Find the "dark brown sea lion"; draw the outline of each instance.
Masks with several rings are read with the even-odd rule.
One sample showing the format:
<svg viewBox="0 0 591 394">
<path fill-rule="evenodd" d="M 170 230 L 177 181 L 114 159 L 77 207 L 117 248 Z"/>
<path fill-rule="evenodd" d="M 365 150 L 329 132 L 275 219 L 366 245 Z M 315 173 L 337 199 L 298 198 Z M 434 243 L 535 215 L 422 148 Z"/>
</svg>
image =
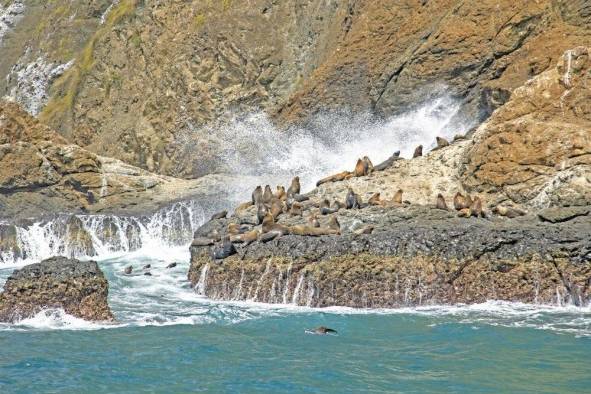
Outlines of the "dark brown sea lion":
<svg viewBox="0 0 591 394">
<path fill-rule="evenodd" d="M 348 171 L 345 171 L 340 173 L 321 179 L 316 184 L 317 187 L 325 183 L 336 182 L 342 181 L 350 178 L 354 175 L 353 173 Z"/>
<path fill-rule="evenodd" d="M 175 262 L 169 264 L 165 267 L 168 269 L 169 269 L 173 268 L 177 266 L 177 263 L 173 263 Z"/>
<path fill-rule="evenodd" d="M 151 264 L 148 264 L 142 267 L 144 268 L 142 269 L 146 270 L 151 268 Z"/>
<path fill-rule="evenodd" d="M 254 205 L 258 205 L 258 204 L 263 202 L 263 191 L 261 185 L 257 186 L 253 192 L 251 197 L 252 199 L 252 204 Z"/>
<path fill-rule="evenodd" d="M 337 334 L 337 331 L 327 327 L 321 326 L 311 330 L 306 330 L 306 333 L 314 334 L 318 335 Z"/>
<path fill-rule="evenodd" d="M 360 196 L 356 194 L 350 186 L 346 197 L 346 209 L 362 208 L 361 207 L 361 201 L 359 197 Z"/>
<path fill-rule="evenodd" d="M 227 210 L 222 210 L 224 211 L 221 211 L 212 215 L 211 220 L 215 220 L 222 219 L 226 217 L 228 212 Z"/>
<path fill-rule="evenodd" d="M 436 205 L 436 207 L 437 209 L 446 210 L 447 212 L 448 208 L 446 202 L 442 194 L 440 192 L 437 196 Z"/>
<path fill-rule="evenodd" d="M 212 257 L 217 260 L 226 258 L 238 252 L 236 251 L 234 246 L 231 242 L 229 237 L 225 237 L 220 245 L 216 247 L 212 250 Z"/>
<path fill-rule="evenodd" d="M 128 266 L 124 269 L 124 273 L 127 275 L 130 275 L 132 273 L 133 269 L 133 267 L 132 266 Z"/>
<path fill-rule="evenodd" d="M 449 142 L 445 139 L 441 137 L 436 137 L 437 147 L 437 149 L 440 149 L 449 146 Z"/>
<path fill-rule="evenodd" d="M 300 194 L 301 191 L 300 180 L 299 176 L 297 176 L 292 179 L 291 184 L 287 191 L 287 195 L 290 196 Z"/>
<path fill-rule="evenodd" d="M 421 145 L 417 146 L 413 154 L 413 158 L 421 157 L 423 153 L 423 147 L 424 146 Z"/>
</svg>

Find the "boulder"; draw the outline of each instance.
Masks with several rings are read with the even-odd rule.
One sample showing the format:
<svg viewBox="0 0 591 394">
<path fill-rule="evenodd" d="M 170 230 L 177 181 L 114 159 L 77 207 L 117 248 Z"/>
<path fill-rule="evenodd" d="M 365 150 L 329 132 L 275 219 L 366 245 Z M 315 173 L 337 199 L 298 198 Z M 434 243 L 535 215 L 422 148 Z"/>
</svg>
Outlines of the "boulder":
<svg viewBox="0 0 591 394">
<path fill-rule="evenodd" d="M 0 321 L 13 323 L 22 319 L 30 318 L 42 310 L 52 308 L 60 308 L 70 315 L 90 321 L 113 321 L 114 317 L 107 302 L 108 290 L 108 282 L 95 261 L 84 262 L 63 257 L 53 257 L 38 263 L 29 265 L 15 271 L 8 279 L 0 296 Z"/>
</svg>

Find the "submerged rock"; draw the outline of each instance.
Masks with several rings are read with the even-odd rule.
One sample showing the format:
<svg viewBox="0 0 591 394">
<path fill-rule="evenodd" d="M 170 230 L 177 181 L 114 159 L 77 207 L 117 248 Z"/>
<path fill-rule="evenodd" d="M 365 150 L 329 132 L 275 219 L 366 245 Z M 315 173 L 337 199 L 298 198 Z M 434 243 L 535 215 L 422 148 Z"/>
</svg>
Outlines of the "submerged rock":
<svg viewBox="0 0 591 394">
<path fill-rule="evenodd" d="M 108 283 L 97 263 L 93 261 L 84 262 L 63 257 L 54 257 L 38 263 L 29 265 L 15 271 L 8 279 L 0 296 L 0 322 L 14 322 L 31 317 L 45 309 L 60 308 L 70 315 L 90 321 L 113 321 L 114 317 L 107 302 L 108 288 Z"/>
</svg>

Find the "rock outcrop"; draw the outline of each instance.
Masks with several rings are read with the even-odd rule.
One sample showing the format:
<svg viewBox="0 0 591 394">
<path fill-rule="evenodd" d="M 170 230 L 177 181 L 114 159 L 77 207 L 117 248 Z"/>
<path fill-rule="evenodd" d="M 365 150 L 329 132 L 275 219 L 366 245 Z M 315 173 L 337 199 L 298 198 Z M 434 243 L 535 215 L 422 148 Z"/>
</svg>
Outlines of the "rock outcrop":
<svg viewBox="0 0 591 394">
<path fill-rule="evenodd" d="M 272 1 L 268 0 L 201 2 L 170 0 L 153 3 L 134 0 L 82 2 L 56 0 L 43 5 L 23 0 L 22 17 L 5 37 L 0 62 L 0 88 L 20 101 L 74 143 L 103 156 L 109 156 L 153 172 L 184 177 L 195 177 L 217 171 L 217 147 L 209 138 L 221 129 L 214 124 L 231 116 L 262 110 L 282 126 L 313 120 L 317 113 L 337 111 L 368 112 L 384 118 L 441 94 L 450 94 L 464 104 L 459 117 L 476 124 L 509 99 L 514 89 L 552 67 L 566 49 L 590 44 L 588 0 L 486 0 L 482 1 L 430 0 Z"/>
<path fill-rule="evenodd" d="M 186 180 L 157 175 L 114 159 L 97 155 L 72 143 L 25 112 L 15 103 L 0 100 L 0 218 L 35 217 L 48 214 L 69 213 L 124 212 L 128 214 L 142 214 L 153 211 L 172 202 L 198 196 L 215 196 L 225 192 L 224 182 L 232 180 L 227 177 L 214 175 L 196 180 Z"/>
<path fill-rule="evenodd" d="M 29 265 L 14 271 L 5 283 L 4 290 L 0 295 L 0 321 L 13 323 L 33 316 L 43 310 L 48 309 L 62 309 L 70 315 L 90 321 L 113 321 L 114 318 L 107 301 L 108 283 L 95 261 L 82 262 L 61 257 L 55 257 L 38 263 Z"/>
</svg>

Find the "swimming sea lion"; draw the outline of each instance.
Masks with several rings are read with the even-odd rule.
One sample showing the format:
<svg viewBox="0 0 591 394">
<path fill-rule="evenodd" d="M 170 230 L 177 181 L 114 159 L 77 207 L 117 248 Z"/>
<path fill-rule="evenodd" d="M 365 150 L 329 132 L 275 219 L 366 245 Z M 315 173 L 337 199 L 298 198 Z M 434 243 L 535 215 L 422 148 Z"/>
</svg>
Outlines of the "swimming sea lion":
<svg viewBox="0 0 591 394">
<path fill-rule="evenodd" d="M 284 186 L 282 186 L 278 185 L 277 188 L 275 195 L 276 198 L 282 201 L 286 200 L 287 196 Z"/>
<path fill-rule="evenodd" d="M 149 269 L 151 268 L 151 264 L 148 264 L 144 266 L 143 267 L 144 270 Z"/>
<path fill-rule="evenodd" d="M 436 205 L 436 207 L 437 209 L 446 210 L 447 212 L 448 208 L 446 202 L 442 194 L 440 192 L 437 196 Z"/>
<path fill-rule="evenodd" d="M 441 137 L 436 137 L 437 147 L 437 149 L 440 149 L 449 146 L 449 142 L 445 139 Z"/>
<path fill-rule="evenodd" d="M 377 206 L 382 205 L 382 203 L 379 192 L 376 192 L 368 201 L 369 205 L 372 205 Z"/>
<path fill-rule="evenodd" d="M 132 273 L 133 269 L 133 267 L 131 266 L 127 266 L 124 271 L 124 272 L 126 275 L 130 275 Z"/>
<path fill-rule="evenodd" d="M 146 272 L 142 275 L 147 276 L 151 276 L 153 275 L 149 272 Z"/>
<path fill-rule="evenodd" d="M 300 180 L 299 176 L 297 176 L 292 179 L 290 187 L 288 188 L 287 195 L 289 195 L 287 196 L 300 194 L 301 188 L 300 184 Z"/>
<path fill-rule="evenodd" d="M 253 192 L 251 197 L 252 199 L 252 205 L 256 205 L 260 203 L 262 203 L 263 197 L 263 191 L 261 185 L 257 186 Z"/>
<path fill-rule="evenodd" d="M 467 202 L 464 196 L 459 192 L 457 192 L 454 197 L 453 202 L 455 210 L 459 211 L 465 208 L 468 208 Z"/>
<path fill-rule="evenodd" d="M 382 171 L 390 167 L 396 160 L 400 160 L 400 151 L 396 151 L 393 155 L 383 162 L 374 167 L 374 171 Z"/>
<path fill-rule="evenodd" d="M 346 198 L 346 209 L 360 208 L 361 206 L 361 202 L 359 196 L 355 193 L 351 187 L 350 188 L 349 186 L 348 191 Z"/>
<path fill-rule="evenodd" d="M 264 191 L 262 200 L 264 204 L 270 204 L 273 197 L 273 194 L 269 185 L 266 185 Z"/>
<path fill-rule="evenodd" d="M 226 217 L 228 212 L 226 211 L 228 210 L 225 210 L 221 211 L 212 215 L 211 220 L 213 220 L 222 219 Z"/>
<path fill-rule="evenodd" d="M 177 265 L 178 264 L 173 262 L 166 266 L 167 269 L 169 269 L 173 268 L 177 266 Z"/>
<path fill-rule="evenodd" d="M 319 335 L 336 334 L 337 334 L 337 331 L 333 329 L 322 326 L 321 326 L 311 330 L 306 330 L 307 333 L 315 334 Z"/>
<path fill-rule="evenodd" d="M 420 145 L 418 146 L 417 146 L 413 154 L 413 158 L 421 157 L 423 152 L 422 153 L 423 147 L 424 146 Z"/>
<path fill-rule="evenodd" d="M 318 181 L 316 184 L 317 187 L 325 183 L 336 182 L 342 181 L 351 178 L 354 174 L 351 172 L 347 171 L 343 171 L 343 172 L 324 178 Z"/>
<path fill-rule="evenodd" d="M 403 190 L 401 189 L 399 189 L 395 194 L 392 200 L 393 203 L 395 204 L 399 204 L 401 205 L 403 201 L 402 202 Z"/>
</svg>

